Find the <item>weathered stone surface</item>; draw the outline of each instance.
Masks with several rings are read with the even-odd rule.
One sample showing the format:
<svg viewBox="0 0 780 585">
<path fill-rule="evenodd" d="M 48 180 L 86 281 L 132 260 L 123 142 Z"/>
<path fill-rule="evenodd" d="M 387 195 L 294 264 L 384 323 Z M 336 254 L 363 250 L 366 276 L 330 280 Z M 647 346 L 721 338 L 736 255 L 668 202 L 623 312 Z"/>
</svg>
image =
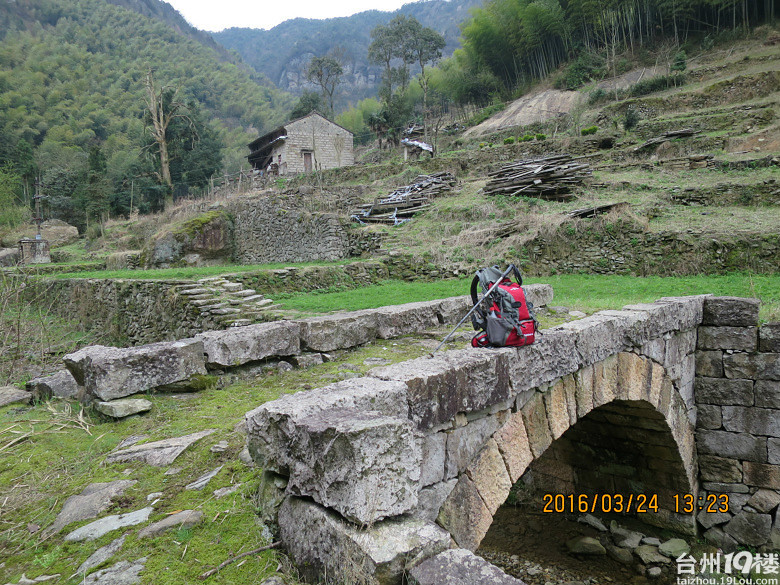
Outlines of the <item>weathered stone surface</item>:
<svg viewBox="0 0 780 585">
<path fill-rule="evenodd" d="M 697 428 L 702 429 L 708 429 L 712 430 L 719 429 L 722 425 L 722 415 L 720 406 L 701 404 L 697 404 Z"/>
<path fill-rule="evenodd" d="M 764 352 L 771 352 L 780 353 L 780 322 L 779 322 L 762 325 L 759 330 L 759 351 Z"/>
<path fill-rule="evenodd" d="M 590 514 L 584 514 L 577 519 L 578 522 L 588 525 L 597 530 L 601 532 L 607 532 L 607 528 L 600 519 Z"/>
<path fill-rule="evenodd" d="M 695 352 L 696 366 L 696 375 L 711 378 L 724 378 L 723 361 L 723 350 L 698 350 Z"/>
<path fill-rule="evenodd" d="M 659 553 L 659 548 L 651 545 L 640 545 L 633 550 L 634 554 L 640 559 L 642 563 L 646 565 L 657 564 L 666 564 L 670 562 L 669 558 Z"/>
<path fill-rule="evenodd" d="M 0 266 L 14 266 L 21 261 L 21 254 L 19 248 L 0 248 Z"/>
<path fill-rule="evenodd" d="M 674 538 L 661 543 L 658 547 L 658 552 L 667 557 L 675 559 L 684 554 L 687 554 L 690 550 L 690 546 L 684 539 Z"/>
<path fill-rule="evenodd" d="M 79 567 L 74 575 L 84 575 L 94 568 L 99 566 L 112 557 L 122 548 L 127 535 L 123 535 L 110 543 L 100 548 L 87 558 Z"/>
<path fill-rule="evenodd" d="M 772 517 L 768 514 L 760 514 L 746 511 L 742 511 L 723 527 L 724 532 L 732 537 L 741 544 L 751 546 L 759 546 L 763 545 L 769 541 L 772 522 Z"/>
<path fill-rule="evenodd" d="M 362 345 L 377 338 L 378 334 L 378 313 L 372 309 L 311 318 L 296 322 L 300 325 L 300 338 L 302 347 L 310 351 L 326 352 L 341 349 L 345 349 Z"/>
<path fill-rule="evenodd" d="M 527 433 L 530 448 L 534 457 L 538 457 L 549 447 L 553 440 L 549 425 L 548 418 L 542 393 L 535 393 L 533 397 L 528 401 L 521 411 L 523 422 Z"/>
<path fill-rule="evenodd" d="M 480 495 L 475 484 L 465 473 L 459 477 L 456 485 L 442 506 L 438 518 L 438 523 L 449 531 L 455 541 L 459 546 L 473 551 L 477 548 L 492 524 L 493 517 Z"/>
<path fill-rule="evenodd" d="M 727 512 L 708 512 L 707 510 L 703 510 L 698 513 L 697 518 L 698 522 L 706 529 L 712 528 L 714 526 L 726 523 L 732 519 L 732 515 Z"/>
<path fill-rule="evenodd" d="M 567 548 L 571 554 L 589 555 L 606 555 L 606 550 L 598 540 L 594 538 L 585 536 L 581 536 L 570 539 L 566 543 Z"/>
<path fill-rule="evenodd" d="M 303 369 L 315 366 L 324 363 L 323 353 L 308 353 L 306 354 L 297 355 L 291 357 L 291 361 L 295 367 Z"/>
<path fill-rule="evenodd" d="M 137 536 L 139 538 L 156 537 L 171 529 L 191 528 L 199 524 L 203 518 L 203 513 L 198 510 L 184 510 L 170 515 L 142 529 Z"/>
<path fill-rule="evenodd" d="M 94 405 L 96 410 L 107 416 L 115 418 L 124 418 L 136 414 L 146 412 L 152 409 L 152 404 L 149 400 L 136 398 L 125 398 L 113 400 L 107 402 L 101 401 L 97 401 Z"/>
<path fill-rule="evenodd" d="M 505 501 L 512 486 L 506 467 L 495 440 L 490 439 L 477 457 L 473 464 L 468 468 L 467 473 L 472 480 L 491 514 L 494 514 Z"/>
<path fill-rule="evenodd" d="M 450 541 L 449 535 L 435 524 L 412 519 L 388 520 L 376 524 L 364 530 L 342 520 L 333 513 L 316 504 L 293 497 L 288 497 L 280 508 L 278 519 L 281 541 L 296 564 L 303 577 L 312 582 L 321 579 L 326 574 L 335 580 L 348 582 L 359 579 L 373 580 L 378 585 L 388 585 L 400 582 L 402 573 L 417 560 L 434 555 L 448 548 Z"/>
<path fill-rule="evenodd" d="M 477 454 L 483 447 L 490 436 L 494 434 L 498 428 L 499 422 L 495 416 L 487 416 L 473 421 L 448 433 L 446 449 L 445 478 L 449 479 L 455 477 L 469 465 Z"/>
<path fill-rule="evenodd" d="M 703 534 L 705 540 L 710 543 L 726 552 L 732 552 L 737 549 L 738 543 L 735 539 L 718 527 L 712 527 Z"/>
<path fill-rule="evenodd" d="M 736 353 L 724 357 L 724 368 L 726 377 L 731 378 L 747 378 L 757 380 L 780 380 L 780 353 L 760 353 L 754 354 Z"/>
<path fill-rule="evenodd" d="M 386 416 L 374 411 L 361 412 L 353 409 L 333 408 L 299 419 L 290 431 L 288 448 L 291 461 L 287 493 L 310 497 L 320 504 L 337 511 L 346 518 L 361 524 L 369 524 L 387 517 L 399 515 L 412 510 L 417 504 L 417 492 L 419 488 L 421 456 L 420 440 L 416 435 L 410 420 Z"/>
<path fill-rule="evenodd" d="M 518 411 L 511 414 L 504 426 L 493 436 L 504 459 L 512 485 L 518 480 L 533 460 L 533 455 L 523 421 L 522 412 Z"/>
<path fill-rule="evenodd" d="M 758 341 L 758 331 L 757 327 L 722 327 L 702 326 L 698 328 L 698 337 L 697 348 L 701 350 L 721 350 L 754 351 L 757 349 Z"/>
<path fill-rule="evenodd" d="M 553 330 L 572 331 L 575 335 L 575 346 L 582 364 L 587 365 L 595 363 L 630 347 L 627 337 L 627 332 L 638 323 L 644 323 L 648 321 L 647 313 L 636 311 L 613 311 L 609 312 L 600 312 L 583 319 L 576 320 L 557 326 Z"/>
<path fill-rule="evenodd" d="M 106 463 L 112 463 L 139 460 L 151 465 L 160 467 L 169 465 L 188 447 L 200 439 L 213 433 L 214 429 L 194 433 L 180 437 L 136 445 L 110 453 L 106 458 Z"/>
<path fill-rule="evenodd" d="M 529 346 L 518 348 L 506 348 L 496 351 L 508 355 L 508 371 L 512 388 L 515 393 L 519 393 L 536 388 L 556 380 L 566 375 L 576 372 L 582 365 L 576 346 L 577 335 L 576 331 L 552 328 L 544 331 L 543 335 L 537 337 L 535 343 Z"/>
<path fill-rule="evenodd" d="M 422 457 L 420 485 L 424 487 L 442 481 L 445 475 L 445 464 L 446 456 L 447 434 L 443 433 L 434 433 L 425 436 L 422 443 Z"/>
<path fill-rule="evenodd" d="M 207 363 L 211 366 L 222 367 L 231 367 L 276 356 L 290 356 L 300 353 L 300 324 L 290 321 L 276 321 L 226 329 L 219 331 L 210 331 L 200 334 L 194 337 L 202 341 Z"/>
<path fill-rule="evenodd" d="M 780 409 L 780 381 L 764 380 L 757 380 L 754 386 L 755 406 L 759 407 L 768 408 Z"/>
<path fill-rule="evenodd" d="M 410 514 L 412 517 L 432 522 L 435 522 L 439 514 L 441 507 L 454 488 L 457 483 L 457 478 L 449 479 L 425 488 L 421 489 L 418 495 L 418 504 L 415 510 Z"/>
<path fill-rule="evenodd" d="M 45 536 L 58 532 L 71 523 L 96 517 L 110 506 L 112 499 L 124 493 L 124 491 L 137 482 L 133 480 L 118 480 L 113 482 L 103 483 L 94 483 L 87 486 L 80 494 L 71 496 L 66 499 L 60 512 L 52 525 L 44 531 Z"/>
<path fill-rule="evenodd" d="M 32 398 L 32 394 L 25 390 L 21 390 L 14 386 L 2 386 L 0 389 L 0 407 L 16 403 L 28 404 Z"/>
<path fill-rule="evenodd" d="M 71 354 L 64 356 L 63 360 L 78 384 L 85 386 L 87 394 L 106 401 L 144 392 L 159 386 L 184 380 L 195 374 L 206 374 L 202 341 L 193 339 L 186 339 L 170 342 L 161 342 L 138 347 L 122 348 L 99 346 L 89 346 Z"/>
<path fill-rule="evenodd" d="M 703 454 L 699 456 L 699 464 L 700 476 L 702 480 L 710 482 L 718 482 L 733 483 L 742 481 L 742 464 L 738 460 L 710 455 Z"/>
<path fill-rule="evenodd" d="M 130 513 L 124 514 L 107 516 L 77 529 L 65 536 L 65 541 L 72 542 L 80 542 L 86 540 L 94 540 L 117 529 L 136 525 L 147 521 L 153 510 L 151 506 Z"/>
<path fill-rule="evenodd" d="M 780 493 L 774 489 L 760 489 L 748 500 L 747 505 L 753 508 L 760 513 L 771 513 L 780 503 Z"/>
<path fill-rule="evenodd" d="M 623 548 L 633 549 L 639 546 L 644 535 L 642 533 L 626 529 L 620 526 L 613 520 L 610 524 L 610 531 L 612 534 L 616 545 Z"/>
<path fill-rule="evenodd" d="M 747 461 L 743 463 L 744 481 L 747 485 L 773 489 L 780 489 L 780 466 L 776 465 L 758 463 Z"/>
<path fill-rule="evenodd" d="M 601 406 L 610 402 L 616 398 L 617 386 L 617 356 L 613 355 L 600 362 L 594 364 L 593 387 L 593 395 L 594 407 Z M 671 390 L 671 383 L 669 380 L 669 386 Z"/>
<path fill-rule="evenodd" d="M 698 377 L 695 382 L 695 395 L 697 403 L 706 404 L 711 404 L 720 406 L 729 405 L 740 405 L 749 406 L 753 404 L 753 381 L 746 379 L 733 379 Z"/>
<path fill-rule="evenodd" d="M 433 358 L 425 357 L 371 370 L 369 374 L 375 378 L 403 382 L 407 385 L 410 416 L 420 429 L 432 428 L 453 418 L 456 413 L 478 411 L 508 399 L 512 394 L 508 370 L 510 352 L 474 348 L 465 350 L 453 350 L 441 353 Z"/>
<path fill-rule="evenodd" d="M 78 397 L 79 387 L 69 370 L 62 370 L 52 375 L 39 378 L 27 382 L 26 389 L 30 392 L 36 400 L 45 400 L 54 397 L 69 399 L 74 399 Z"/>
<path fill-rule="evenodd" d="M 755 435 L 759 435 L 776 437 L 780 437 L 780 410 L 763 408 L 736 406 L 724 406 L 722 410 L 723 416 L 723 426 L 725 430 L 735 432 L 746 432 Z"/>
<path fill-rule="evenodd" d="M 522 581 L 508 575 L 501 570 L 480 557 L 465 549 L 451 549 L 428 559 L 411 569 L 410 573 L 412 585 L 523 585 Z"/>
<path fill-rule="evenodd" d="M 147 557 L 143 557 L 133 561 L 120 561 L 114 565 L 105 569 L 100 570 L 88 576 L 82 581 L 82 585 L 135 585 L 141 582 L 140 573 L 145 566 Z"/>
<path fill-rule="evenodd" d="M 569 428 L 570 423 L 567 399 L 563 381 L 561 381 L 542 394 L 548 418 L 548 423 L 553 439 L 558 439 Z"/>
<path fill-rule="evenodd" d="M 608 556 L 614 560 L 624 565 L 631 566 L 634 561 L 632 552 L 630 550 L 616 546 L 608 542 L 605 547 Z"/>
<path fill-rule="evenodd" d="M 654 303 L 642 303 L 623 306 L 623 310 L 634 311 L 642 311 L 648 313 L 649 321 L 652 325 L 650 332 L 650 338 L 658 337 L 670 331 L 688 330 L 698 326 L 701 320 L 703 302 L 707 295 L 685 297 L 667 297 L 659 300 Z"/>
<path fill-rule="evenodd" d="M 375 310 L 377 317 L 377 338 L 382 339 L 392 339 L 406 334 L 417 333 L 434 328 L 439 325 L 438 314 L 438 302 L 428 302 L 409 303 L 401 305 L 383 307 Z"/>
<path fill-rule="evenodd" d="M 757 324 L 760 305 L 760 301 L 757 299 L 734 297 L 709 297 L 704 302 L 704 308 L 702 322 L 705 325 L 736 326 L 741 327 L 751 326 Z"/>
<path fill-rule="evenodd" d="M 331 408 L 350 408 L 360 411 L 374 411 L 389 416 L 408 417 L 407 390 L 403 383 L 383 381 L 372 378 L 354 378 L 309 391 L 284 396 L 277 400 L 266 403 L 246 414 L 249 452 L 260 467 L 288 474 L 294 458 L 288 445 L 300 419 Z"/>
</svg>

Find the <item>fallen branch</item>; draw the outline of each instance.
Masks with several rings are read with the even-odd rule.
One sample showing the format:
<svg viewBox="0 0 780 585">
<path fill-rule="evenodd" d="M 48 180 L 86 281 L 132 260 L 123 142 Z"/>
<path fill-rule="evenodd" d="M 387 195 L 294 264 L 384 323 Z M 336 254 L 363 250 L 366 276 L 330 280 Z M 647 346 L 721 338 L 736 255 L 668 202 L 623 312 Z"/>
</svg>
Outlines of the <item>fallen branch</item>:
<svg viewBox="0 0 780 585">
<path fill-rule="evenodd" d="M 225 561 L 215 568 L 204 573 L 199 576 L 199 580 L 204 580 L 212 576 L 227 566 L 240 559 L 249 556 L 257 554 L 266 550 L 272 549 L 280 546 L 281 542 L 276 542 L 269 545 L 265 546 L 240 554 Z"/>
</svg>

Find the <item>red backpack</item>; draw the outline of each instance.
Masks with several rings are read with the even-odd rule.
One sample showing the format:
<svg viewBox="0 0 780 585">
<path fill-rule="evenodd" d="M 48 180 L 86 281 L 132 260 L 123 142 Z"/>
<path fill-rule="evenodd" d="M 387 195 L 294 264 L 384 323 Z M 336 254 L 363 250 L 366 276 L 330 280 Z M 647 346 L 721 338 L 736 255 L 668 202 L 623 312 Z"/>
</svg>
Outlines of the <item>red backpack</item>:
<svg viewBox="0 0 780 585">
<path fill-rule="evenodd" d="M 487 347 L 525 346 L 533 343 L 538 326 L 534 316 L 532 303 L 527 302 L 522 286 L 522 277 L 516 267 L 510 266 L 518 282 L 514 282 L 509 278 L 504 277 L 490 294 L 486 294 L 490 289 L 504 274 L 497 266 L 478 270 L 471 284 L 471 297 L 476 309 L 471 317 L 474 328 L 478 332 L 473 338 L 471 343 L 473 347 Z M 482 290 L 483 298 L 478 300 L 477 291 L 478 282 Z"/>
</svg>

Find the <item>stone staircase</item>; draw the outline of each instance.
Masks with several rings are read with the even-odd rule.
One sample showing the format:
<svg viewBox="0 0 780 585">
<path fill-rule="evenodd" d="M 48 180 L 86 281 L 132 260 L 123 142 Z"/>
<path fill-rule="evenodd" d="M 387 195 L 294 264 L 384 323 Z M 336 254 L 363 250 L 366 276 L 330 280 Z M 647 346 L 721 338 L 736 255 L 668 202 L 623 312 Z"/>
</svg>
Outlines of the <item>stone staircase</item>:
<svg viewBox="0 0 780 585">
<path fill-rule="evenodd" d="M 195 306 L 200 313 L 211 318 L 226 327 L 235 327 L 244 326 L 267 320 L 262 317 L 266 312 L 280 307 L 271 300 L 258 293 L 253 289 L 245 288 L 241 283 L 233 282 L 222 276 L 199 279 L 193 283 L 176 285 L 174 289 L 179 295 L 186 297 L 189 303 Z"/>
</svg>

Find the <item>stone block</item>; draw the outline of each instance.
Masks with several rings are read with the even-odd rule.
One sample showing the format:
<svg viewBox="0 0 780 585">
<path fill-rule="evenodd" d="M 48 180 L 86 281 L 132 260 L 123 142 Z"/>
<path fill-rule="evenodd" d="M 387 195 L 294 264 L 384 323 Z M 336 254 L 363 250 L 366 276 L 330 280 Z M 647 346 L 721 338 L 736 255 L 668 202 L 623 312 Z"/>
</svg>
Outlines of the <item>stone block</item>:
<svg viewBox="0 0 780 585">
<path fill-rule="evenodd" d="M 760 513 L 771 513 L 780 503 L 780 493 L 774 489 L 760 489 L 754 493 L 748 501 L 747 505 L 753 508 Z"/>
<path fill-rule="evenodd" d="M 732 515 L 727 512 L 710 512 L 705 509 L 698 513 L 697 520 L 705 529 L 709 529 L 714 526 L 723 524 L 731 520 Z"/>
<path fill-rule="evenodd" d="M 31 402 L 33 395 L 29 392 L 25 390 L 22 390 L 14 386 L 0 386 L 0 407 L 6 406 L 6 405 L 19 403 L 20 404 L 28 404 Z"/>
<path fill-rule="evenodd" d="M 547 413 L 549 427 L 554 439 L 558 439 L 570 426 L 569 414 L 566 394 L 563 379 L 551 388 L 542 394 L 544 401 L 545 409 Z"/>
<path fill-rule="evenodd" d="M 499 419 L 493 415 L 472 421 L 467 424 L 448 433 L 446 449 L 445 478 L 449 479 L 456 476 L 467 468 L 475 457 L 499 427 Z"/>
<path fill-rule="evenodd" d="M 473 551 L 477 548 L 492 524 L 493 517 L 479 493 L 475 484 L 466 474 L 461 474 L 455 487 L 441 508 L 437 522 L 448 531 L 459 546 Z"/>
<path fill-rule="evenodd" d="M 88 395 L 106 401 L 148 391 L 157 387 L 185 380 L 196 374 L 206 374 L 203 343 L 196 339 L 184 339 L 171 342 L 162 342 L 128 348 L 120 348 L 100 346 L 89 346 L 63 357 L 63 360 L 78 384 L 84 386 Z"/>
<path fill-rule="evenodd" d="M 760 305 L 760 301 L 757 299 L 734 297 L 709 297 L 704 302 L 704 307 L 702 323 L 705 325 L 734 326 L 740 327 L 753 326 L 757 324 Z"/>
<path fill-rule="evenodd" d="M 740 433 L 712 430 L 697 430 L 696 435 L 696 443 L 699 453 L 709 454 L 746 461 L 751 461 L 763 463 L 767 462 L 767 439 L 763 437 L 756 437 L 747 433 Z"/>
<path fill-rule="evenodd" d="M 504 459 L 511 483 L 514 484 L 522 475 L 533 460 L 533 456 L 523 420 L 522 412 L 514 412 L 509 417 L 506 423 L 494 436 L 498 447 Z"/>
<path fill-rule="evenodd" d="M 735 539 L 718 527 L 712 527 L 703 534 L 705 540 L 725 552 L 734 552 L 740 544 Z"/>
<path fill-rule="evenodd" d="M 458 480 L 454 478 L 421 489 L 418 495 L 418 504 L 414 511 L 409 514 L 409 516 L 419 519 L 435 523 L 442 505 L 454 488 Z"/>
<path fill-rule="evenodd" d="M 726 377 L 731 378 L 747 378 L 755 380 L 780 380 L 780 353 L 756 353 L 752 354 L 740 353 L 724 356 L 724 368 Z"/>
<path fill-rule="evenodd" d="M 299 496 L 307 496 L 322 505 L 337 511 L 346 518 L 359 524 L 369 524 L 385 518 L 402 514 L 411 510 L 417 505 L 417 492 L 419 488 L 421 458 L 420 439 L 415 434 L 412 424 L 409 420 L 386 416 L 374 411 L 360 411 L 350 408 L 331 408 L 295 420 L 289 431 L 286 452 L 290 461 L 287 493 Z"/>
<path fill-rule="evenodd" d="M 726 327 L 702 326 L 698 328 L 698 336 L 697 349 L 704 350 L 718 350 L 753 351 L 757 350 L 758 340 L 758 331 L 757 327 Z"/>
<path fill-rule="evenodd" d="M 513 351 L 478 349 L 446 351 L 433 358 L 420 358 L 388 366 L 371 369 L 370 376 L 384 380 L 393 380 L 405 383 L 408 389 L 410 416 L 420 429 L 430 429 L 453 418 L 459 412 L 474 412 L 507 400 L 513 395 L 509 377 L 509 358 Z"/>
<path fill-rule="evenodd" d="M 107 416 L 115 418 L 123 418 L 148 411 L 152 409 L 152 404 L 149 400 L 138 398 L 124 398 L 106 402 L 100 401 L 96 401 L 95 405 L 95 409 Z"/>
<path fill-rule="evenodd" d="M 750 407 L 734 406 L 725 406 L 722 408 L 723 418 L 723 426 L 725 430 L 733 432 L 745 432 L 754 435 L 758 435 L 774 437 L 780 437 L 780 410 L 772 409 Z"/>
<path fill-rule="evenodd" d="M 408 409 L 405 384 L 383 381 L 372 378 L 355 378 L 336 383 L 317 389 L 284 396 L 279 399 L 266 403 L 246 414 L 248 445 L 252 457 L 262 468 L 287 474 L 292 463 L 292 456 L 288 447 L 288 443 L 299 419 L 321 411 L 333 408 L 350 408 L 361 411 L 372 411 L 393 417 L 408 418 Z"/>
<path fill-rule="evenodd" d="M 467 470 L 467 474 L 473 482 L 491 514 L 494 514 L 505 501 L 512 486 L 506 467 L 495 440 L 490 439 Z"/>
<path fill-rule="evenodd" d="M 658 337 L 651 340 L 640 346 L 639 350 L 639 354 L 649 358 L 657 363 L 662 364 L 665 362 L 665 355 L 666 343 L 664 337 Z"/>
<path fill-rule="evenodd" d="M 391 339 L 405 335 L 429 330 L 439 326 L 438 313 L 438 302 L 429 302 L 409 303 L 401 305 L 383 307 L 375 310 L 377 317 L 377 338 L 382 339 Z"/>
<path fill-rule="evenodd" d="M 542 393 L 536 393 L 521 410 L 523 422 L 528 436 L 529 445 L 534 457 L 538 457 L 552 444 L 553 438 L 549 425 L 545 404 Z"/>
<path fill-rule="evenodd" d="M 410 570 L 410 584 L 415 585 L 523 585 L 522 581 L 508 575 L 498 568 L 466 549 L 452 549 L 427 559 Z"/>
<path fill-rule="evenodd" d="M 363 529 L 346 522 L 330 511 L 312 502 L 289 496 L 280 508 L 278 516 L 280 539 L 302 575 L 308 582 L 318 582 L 327 576 L 337 582 L 366 582 L 378 585 L 395 585 L 401 582 L 402 576 L 414 562 L 434 555 L 448 548 L 450 544 L 450 536 L 436 524 L 410 518 L 383 521 Z"/>
<path fill-rule="evenodd" d="M 780 465 L 764 464 L 747 461 L 743 463 L 744 483 L 748 485 L 763 488 L 767 488 L 775 490 L 780 489 Z"/>
<path fill-rule="evenodd" d="M 739 544 L 756 547 L 764 545 L 769 541 L 772 522 L 772 517 L 768 514 L 760 514 L 746 511 L 742 511 L 723 527 L 723 531 L 736 540 Z"/>
<path fill-rule="evenodd" d="M 32 393 L 33 397 L 37 400 L 46 400 L 53 397 L 68 399 L 77 399 L 79 394 L 79 387 L 69 370 L 62 370 L 52 375 L 34 379 L 26 383 L 26 390 Z"/>
<path fill-rule="evenodd" d="M 642 303 L 623 306 L 623 310 L 636 311 L 642 311 L 648 313 L 650 322 L 653 326 L 650 330 L 650 339 L 658 337 L 668 332 L 692 329 L 699 325 L 701 319 L 704 296 L 692 296 L 688 297 L 667 297 L 659 300 L 654 303 Z"/>
<path fill-rule="evenodd" d="M 444 479 L 446 454 L 447 434 L 441 432 L 426 435 L 423 439 L 422 444 L 422 459 L 420 485 L 424 487 L 436 483 L 440 482 Z"/>
<path fill-rule="evenodd" d="M 576 320 L 558 326 L 551 329 L 572 332 L 575 336 L 575 344 L 576 350 L 583 365 L 590 365 L 631 347 L 626 336 L 628 330 L 638 322 L 647 322 L 646 313 L 629 311 L 613 311 L 611 312 L 600 312 L 585 318 Z"/>
<path fill-rule="evenodd" d="M 754 400 L 753 387 L 753 381 L 746 379 L 732 379 L 699 377 L 695 379 L 694 388 L 696 402 L 700 404 L 709 404 L 721 406 L 734 405 L 751 406 Z"/>
<path fill-rule="evenodd" d="M 582 418 L 594 409 L 593 396 L 593 388 L 594 368 L 593 364 L 582 368 L 574 374 L 576 408 L 577 419 Z"/>
<path fill-rule="evenodd" d="M 718 482 L 733 483 L 742 481 L 742 464 L 738 460 L 710 455 L 701 454 L 698 458 L 700 478 L 704 481 L 711 482 Z"/>
<path fill-rule="evenodd" d="M 759 407 L 780 409 L 780 381 L 762 380 L 757 380 L 754 386 L 755 406 Z"/>
<path fill-rule="evenodd" d="M 696 375 L 699 376 L 713 378 L 724 378 L 723 361 L 723 350 L 697 350 L 695 354 L 696 364 Z"/>
<path fill-rule="evenodd" d="M 218 331 L 210 331 L 197 335 L 196 338 L 202 341 L 208 365 L 214 367 L 232 367 L 272 357 L 297 355 L 300 351 L 300 324 L 290 321 L 278 321 L 274 322 L 250 325 L 242 327 L 234 327 Z"/>
<path fill-rule="evenodd" d="M 697 428 L 702 429 L 708 429 L 713 430 L 721 428 L 722 424 L 722 419 L 721 406 L 702 404 L 697 405 Z"/>
<path fill-rule="evenodd" d="M 372 309 L 311 318 L 297 321 L 300 326 L 300 337 L 302 348 L 313 351 L 325 352 L 354 347 L 367 343 L 376 339 L 378 335 L 378 313 Z"/>
<path fill-rule="evenodd" d="M 773 464 L 780 464 L 780 439 L 771 438 L 767 439 L 768 459 L 768 463 Z"/>
<path fill-rule="evenodd" d="M 576 332 L 557 328 L 553 328 L 544 331 L 543 335 L 537 337 L 535 343 L 529 346 L 518 348 L 508 348 L 497 351 L 508 356 L 508 368 L 511 386 L 515 393 L 521 393 L 541 386 L 550 383 L 578 370 L 582 364 L 575 344 L 577 337 Z"/>
<path fill-rule="evenodd" d="M 776 322 L 763 325 L 759 328 L 759 351 L 764 352 L 769 352 L 780 353 L 780 322 Z"/>
<path fill-rule="evenodd" d="M 600 362 L 594 364 L 593 389 L 593 395 L 594 407 L 598 407 L 613 401 L 616 397 L 617 387 L 618 365 L 617 356 L 611 356 Z"/>
</svg>

